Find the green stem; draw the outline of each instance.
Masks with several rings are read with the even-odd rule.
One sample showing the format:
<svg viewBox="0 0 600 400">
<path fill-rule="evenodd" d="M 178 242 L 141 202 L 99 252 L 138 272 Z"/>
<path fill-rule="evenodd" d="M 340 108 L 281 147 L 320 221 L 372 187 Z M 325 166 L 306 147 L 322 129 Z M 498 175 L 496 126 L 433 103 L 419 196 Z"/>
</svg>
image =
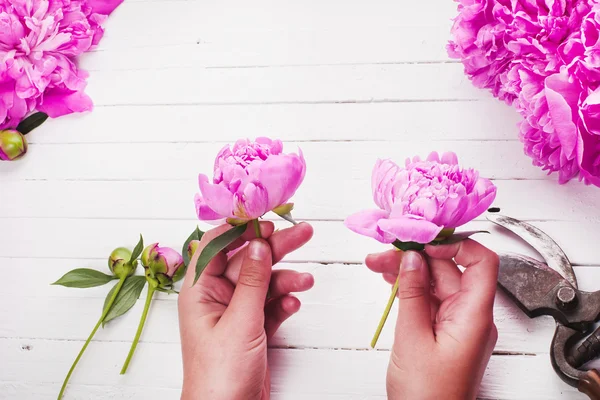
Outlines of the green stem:
<svg viewBox="0 0 600 400">
<path fill-rule="evenodd" d="M 257 238 L 262 238 L 261 234 L 260 227 L 258 219 L 254 219 L 253 222 L 255 233 Z"/>
<path fill-rule="evenodd" d="M 87 339 L 84 345 L 77 356 L 70 369 L 64 381 L 60 391 L 57 399 L 60 400 L 63 395 L 69 380 L 74 370 L 93 337 L 101 325 L 104 319 L 110 310 L 126 279 L 127 277 L 125 276 L 120 278 L 120 279 L 113 294 L 109 300 L 106 307 L 103 311 L 99 320 Z"/>
<path fill-rule="evenodd" d="M 399 274 L 392 289 L 392 292 L 389 299 L 383 314 L 376 331 L 373 338 L 371 342 L 371 346 L 373 349 L 376 345 L 384 325 L 389 315 L 392 306 L 398 291 L 399 279 Z"/>
<path fill-rule="evenodd" d="M 148 313 L 149 309 L 156 287 L 153 286 L 151 282 L 148 282 L 148 291 L 146 300 L 144 308 L 138 328 L 128 355 L 124 364 L 120 372 L 121 375 L 125 374 L 138 344 Z"/>
</svg>

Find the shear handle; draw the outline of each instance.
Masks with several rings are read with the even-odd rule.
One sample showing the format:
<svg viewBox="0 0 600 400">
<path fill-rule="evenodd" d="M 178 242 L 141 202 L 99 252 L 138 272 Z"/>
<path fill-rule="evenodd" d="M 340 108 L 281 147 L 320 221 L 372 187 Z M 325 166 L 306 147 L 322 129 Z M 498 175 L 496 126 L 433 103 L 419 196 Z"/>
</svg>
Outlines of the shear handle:
<svg viewBox="0 0 600 400">
<path fill-rule="evenodd" d="M 596 370 L 582 371 L 577 369 L 568 362 L 568 357 L 565 350 L 583 337 L 583 333 L 558 323 L 551 347 L 551 353 L 550 353 L 552 365 L 555 371 L 563 381 L 576 388 L 581 392 L 585 394 L 592 400 L 600 400 L 600 373 Z"/>
</svg>

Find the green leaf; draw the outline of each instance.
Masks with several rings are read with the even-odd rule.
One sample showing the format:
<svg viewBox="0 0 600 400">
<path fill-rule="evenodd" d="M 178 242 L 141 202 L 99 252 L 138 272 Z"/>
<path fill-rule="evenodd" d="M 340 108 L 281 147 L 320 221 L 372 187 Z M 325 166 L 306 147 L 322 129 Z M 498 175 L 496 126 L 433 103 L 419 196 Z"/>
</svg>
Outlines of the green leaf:
<svg viewBox="0 0 600 400">
<path fill-rule="evenodd" d="M 142 252 L 144 247 L 143 242 L 143 238 L 141 234 L 140 233 L 140 238 L 132 253 L 129 263 L 131 264 L 140 256 Z"/>
<path fill-rule="evenodd" d="M 424 250 L 425 246 L 425 245 L 420 243 L 414 242 L 404 242 L 397 240 L 391 244 L 400 250 L 405 251 L 420 251 Z"/>
<path fill-rule="evenodd" d="M 191 242 L 195 240 L 201 240 L 202 237 L 204 233 L 197 227 L 196 228 L 192 233 L 186 240 L 184 244 L 181 252 L 183 257 L 184 262 L 184 266 L 187 268 L 191 260 L 189 255 L 188 254 L 188 247 L 190 243 Z"/>
<path fill-rule="evenodd" d="M 126 279 L 113 304 L 102 323 L 102 327 L 111 320 L 116 318 L 124 314 L 131 309 L 136 302 L 138 300 L 146 282 L 146 278 L 143 276 L 131 276 Z M 116 288 L 116 284 L 107 295 L 103 308 L 103 312 L 106 311 L 107 303 L 112 296 Z"/>
<path fill-rule="evenodd" d="M 105 274 L 97 270 L 84 268 L 79 268 L 68 272 L 65 275 L 51 285 L 58 285 L 75 288 L 89 288 L 103 285 L 118 278 L 114 276 Z"/>
<path fill-rule="evenodd" d="M 445 245 L 454 244 L 462 241 L 466 239 L 475 234 L 482 233 L 490 234 L 489 233 L 491 232 L 487 231 L 479 230 L 481 231 L 469 231 L 457 233 L 450 236 L 443 240 L 439 241 L 435 241 L 430 243 L 432 245 Z"/>
<path fill-rule="evenodd" d="M 247 228 L 247 224 L 236 226 L 212 240 L 203 250 L 198 259 L 196 266 L 195 276 L 193 284 L 195 284 L 208 264 L 217 254 L 243 235 Z"/>
<path fill-rule="evenodd" d="M 48 117 L 48 115 L 42 112 L 36 112 L 23 120 L 17 127 L 16 130 L 25 135 L 41 125 L 41 124 L 45 122 Z"/>
</svg>

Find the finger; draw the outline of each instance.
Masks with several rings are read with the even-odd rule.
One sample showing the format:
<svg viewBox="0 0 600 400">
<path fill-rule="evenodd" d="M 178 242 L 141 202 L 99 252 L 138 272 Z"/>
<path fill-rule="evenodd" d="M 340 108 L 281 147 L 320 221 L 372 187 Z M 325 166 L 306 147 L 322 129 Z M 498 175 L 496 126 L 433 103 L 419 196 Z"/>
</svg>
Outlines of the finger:
<svg viewBox="0 0 600 400">
<path fill-rule="evenodd" d="M 396 274 L 387 273 L 383 273 L 382 276 L 385 281 L 390 284 L 394 285 L 398 276 L 396 272 Z"/>
<path fill-rule="evenodd" d="M 398 274 L 398 269 L 404 253 L 397 250 L 393 249 L 385 252 L 375 254 L 371 254 L 367 256 L 365 262 L 368 268 L 375 272 L 382 273 Z"/>
<path fill-rule="evenodd" d="M 303 222 L 299 224 L 276 232 L 275 231 L 268 241 L 272 249 L 273 259 L 273 264 L 274 264 L 280 261 L 288 254 L 298 249 L 308 242 L 313 237 L 313 229 L 310 224 Z"/>
<path fill-rule="evenodd" d="M 267 304 L 265 308 L 265 331 L 268 339 L 272 338 L 283 322 L 291 316 L 299 311 L 301 304 L 297 297 L 286 295 L 281 297 L 274 299 Z"/>
<path fill-rule="evenodd" d="M 267 242 L 261 239 L 254 239 L 249 244 L 241 268 L 239 278 L 232 299 L 226 312 L 235 318 L 240 317 L 246 320 L 259 323 L 260 329 L 263 329 L 265 299 L 267 295 L 271 275 L 272 261 L 272 255 L 271 250 Z"/>
<path fill-rule="evenodd" d="M 495 295 L 498 273 L 498 266 L 499 262 L 497 254 L 478 243 L 472 240 L 468 239 L 455 244 L 439 246 L 426 246 L 426 253 L 433 258 L 448 259 L 454 259 L 456 263 L 466 268 L 462 276 L 461 283 L 461 290 L 466 292 L 473 296 L 473 304 L 478 304 L 487 308 L 492 308 Z"/>
<path fill-rule="evenodd" d="M 274 233 L 268 240 L 272 250 L 273 260 L 273 264 L 278 262 L 289 253 L 296 250 L 309 241 L 312 236 L 313 232 L 312 226 L 306 223 L 301 223 L 297 225 Z M 231 256 L 225 275 L 234 285 L 238 281 L 241 265 L 245 256 L 246 248 L 241 248 L 238 252 Z"/>
<path fill-rule="evenodd" d="M 398 317 L 396 327 L 394 346 L 398 354 L 402 354 L 401 352 L 406 343 L 418 343 L 424 340 L 433 340 L 433 330 L 431 316 L 429 273 L 426 263 L 422 255 L 417 252 L 409 251 L 404 254 L 400 267 L 400 274 L 398 286 Z"/>
<path fill-rule="evenodd" d="M 312 274 L 308 273 L 300 273 L 296 271 L 288 270 L 277 270 L 272 272 L 269 292 L 272 299 L 294 292 L 303 292 L 308 290 L 314 286 L 314 278 Z"/>
<path fill-rule="evenodd" d="M 461 288 L 461 280 L 462 274 L 456 265 L 454 261 L 446 259 L 438 259 L 429 257 L 427 260 L 430 268 L 431 282 L 431 293 L 441 301 L 458 292 Z"/>
</svg>

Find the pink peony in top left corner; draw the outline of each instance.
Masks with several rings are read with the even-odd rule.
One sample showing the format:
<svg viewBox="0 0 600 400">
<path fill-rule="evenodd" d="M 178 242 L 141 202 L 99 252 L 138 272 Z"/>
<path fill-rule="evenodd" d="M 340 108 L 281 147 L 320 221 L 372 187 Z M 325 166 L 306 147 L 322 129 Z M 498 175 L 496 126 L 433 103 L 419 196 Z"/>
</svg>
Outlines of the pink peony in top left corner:
<svg viewBox="0 0 600 400">
<path fill-rule="evenodd" d="M 15 128 L 23 118 L 35 110 L 44 112 L 51 117 L 57 117 L 75 112 L 92 110 L 92 101 L 85 93 L 87 73 L 78 69 L 74 59 L 100 42 L 104 32 L 101 26 L 109 14 L 124 0 L 1 0 L 0 5 L 0 129 Z"/>
</svg>

